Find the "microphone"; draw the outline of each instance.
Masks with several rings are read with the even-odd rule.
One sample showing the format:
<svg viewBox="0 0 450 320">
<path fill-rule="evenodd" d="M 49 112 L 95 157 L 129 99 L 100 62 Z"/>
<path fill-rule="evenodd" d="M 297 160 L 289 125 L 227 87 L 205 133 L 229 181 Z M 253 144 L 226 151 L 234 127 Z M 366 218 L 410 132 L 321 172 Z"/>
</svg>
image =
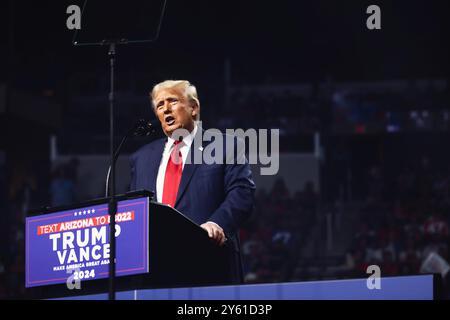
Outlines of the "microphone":
<svg viewBox="0 0 450 320">
<path fill-rule="evenodd" d="M 135 125 L 133 135 L 137 137 L 141 137 L 148 136 L 156 132 L 156 130 L 161 128 L 161 123 L 157 120 L 146 121 L 145 119 L 139 119 Z"/>
<path fill-rule="evenodd" d="M 144 119 L 139 119 L 129 130 L 120 143 L 116 150 L 114 154 L 113 164 L 109 166 L 106 179 L 105 193 L 105 197 L 108 197 L 109 193 L 109 182 L 111 171 L 111 167 L 116 164 L 117 159 L 124 144 L 130 136 L 141 137 L 148 136 L 155 133 L 158 129 L 162 128 L 159 120 L 154 120 L 148 121 Z"/>
</svg>

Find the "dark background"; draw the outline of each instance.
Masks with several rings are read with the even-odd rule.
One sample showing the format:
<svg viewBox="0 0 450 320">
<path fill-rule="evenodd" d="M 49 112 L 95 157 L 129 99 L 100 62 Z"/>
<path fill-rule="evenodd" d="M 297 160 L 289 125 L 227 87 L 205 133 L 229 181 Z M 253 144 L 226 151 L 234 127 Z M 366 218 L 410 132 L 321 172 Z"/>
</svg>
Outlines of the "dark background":
<svg viewBox="0 0 450 320">
<path fill-rule="evenodd" d="M 225 58 L 231 58 L 237 72 L 236 82 L 259 83 L 272 79 L 278 82 L 320 81 L 331 75 L 338 80 L 359 80 L 414 77 L 444 77 L 448 75 L 449 44 L 447 40 L 449 25 L 447 17 L 449 4 L 445 1 L 391 1 L 382 3 L 382 30 L 370 31 L 366 28 L 366 8 L 373 2 L 365 1 L 300 1 L 263 2 L 259 1 L 236 2 L 184 1 L 169 1 L 158 41 L 150 45 L 130 45 L 119 50 L 119 71 L 134 68 L 147 72 L 156 79 L 172 77 L 193 79 L 194 83 L 202 79 L 213 81 L 221 79 L 222 63 Z M 82 1 L 20 1 L 8 6 L 8 2 L 3 2 L 1 31 L 6 31 L 1 41 L 3 66 L 11 72 L 12 84 L 35 91 L 61 87 L 68 74 L 82 70 L 95 70 L 101 72 L 107 71 L 106 48 L 74 48 L 71 44 L 73 33 L 65 25 L 68 15 L 64 12 L 68 5 L 77 3 L 82 7 Z M 153 18 L 160 9 L 162 1 L 150 1 L 143 7 L 155 7 L 147 14 Z M 103 15 L 97 18 L 97 24 L 107 23 L 111 5 L 104 5 Z M 148 29 L 149 39 L 155 34 L 156 22 L 151 22 Z M 6 80 L 7 73 L 2 72 L 2 80 Z"/>
</svg>

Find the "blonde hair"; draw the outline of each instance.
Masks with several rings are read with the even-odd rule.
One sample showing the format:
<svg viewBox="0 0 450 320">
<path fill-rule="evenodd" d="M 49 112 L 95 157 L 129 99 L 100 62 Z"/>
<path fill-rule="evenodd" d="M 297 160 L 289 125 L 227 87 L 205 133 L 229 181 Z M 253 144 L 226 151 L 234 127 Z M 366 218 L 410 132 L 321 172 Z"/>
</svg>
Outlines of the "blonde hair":
<svg viewBox="0 0 450 320">
<path fill-rule="evenodd" d="M 197 91 L 196 87 L 186 80 L 166 80 L 155 85 L 152 90 L 150 94 L 153 107 L 155 109 L 156 104 L 154 99 L 159 91 L 163 90 L 168 89 L 180 88 L 184 90 L 184 94 L 187 99 L 191 102 L 193 102 L 197 105 L 198 109 L 197 115 L 195 120 L 198 121 L 200 116 L 200 103 L 198 98 Z"/>
</svg>

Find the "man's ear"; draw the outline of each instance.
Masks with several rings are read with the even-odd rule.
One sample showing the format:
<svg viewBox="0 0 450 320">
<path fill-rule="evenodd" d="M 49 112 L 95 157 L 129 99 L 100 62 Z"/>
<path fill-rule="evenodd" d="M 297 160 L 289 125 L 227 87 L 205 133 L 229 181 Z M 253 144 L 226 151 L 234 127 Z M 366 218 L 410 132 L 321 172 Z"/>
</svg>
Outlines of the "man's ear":
<svg viewBox="0 0 450 320">
<path fill-rule="evenodd" d="M 199 113 L 199 107 L 197 103 L 193 103 L 192 106 L 192 111 L 191 113 L 192 117 L 196 118 Z"/>
</svg>

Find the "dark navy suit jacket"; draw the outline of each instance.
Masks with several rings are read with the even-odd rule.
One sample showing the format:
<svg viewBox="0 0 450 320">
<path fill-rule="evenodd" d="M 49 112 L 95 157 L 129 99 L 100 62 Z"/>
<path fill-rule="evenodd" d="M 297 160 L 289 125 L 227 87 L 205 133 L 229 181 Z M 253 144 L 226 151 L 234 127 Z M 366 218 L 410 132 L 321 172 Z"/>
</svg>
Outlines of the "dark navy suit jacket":
<svg viewBox="0 0 450 320">
<path fill-rule="evenodd" d="M 237 282 L 242 281 L 242 271 L 240 258 L 238 230 L 244 221 L 249 218 L 253 208 L 255 187 L 250 167 L 242 151 L 243 141 L 235 137 L 222 135 L 223 141 L 223 156 L 221 164 L 194 164 L 194 159 L 202 159 L 202 146 L 204 151 L 210 142 L 203 142 L 199 133 L 203 131 L 199 128 L 189 151 L 188 158 L 191 162 L 186 161 L 184 167 L 175 205 L 176 209 L 199 225 L 207 221 L 215 222 L 224 229 L 225 234 L 233 249 L 230 253 L 230 258 L 236 266 L 230 281 Z M 144 189 L 156 191 L 156 181 L 161 160 L 167 138 L 157 140 L 142 147 L 130 156 L 131 178 L 130 190 L 139 190 Z M 233 154 L 226 148 L 225 136 L 232 139 Z M 226 158 L 233 159 L 232 164 L 226 164 Z"/>
</svg>

